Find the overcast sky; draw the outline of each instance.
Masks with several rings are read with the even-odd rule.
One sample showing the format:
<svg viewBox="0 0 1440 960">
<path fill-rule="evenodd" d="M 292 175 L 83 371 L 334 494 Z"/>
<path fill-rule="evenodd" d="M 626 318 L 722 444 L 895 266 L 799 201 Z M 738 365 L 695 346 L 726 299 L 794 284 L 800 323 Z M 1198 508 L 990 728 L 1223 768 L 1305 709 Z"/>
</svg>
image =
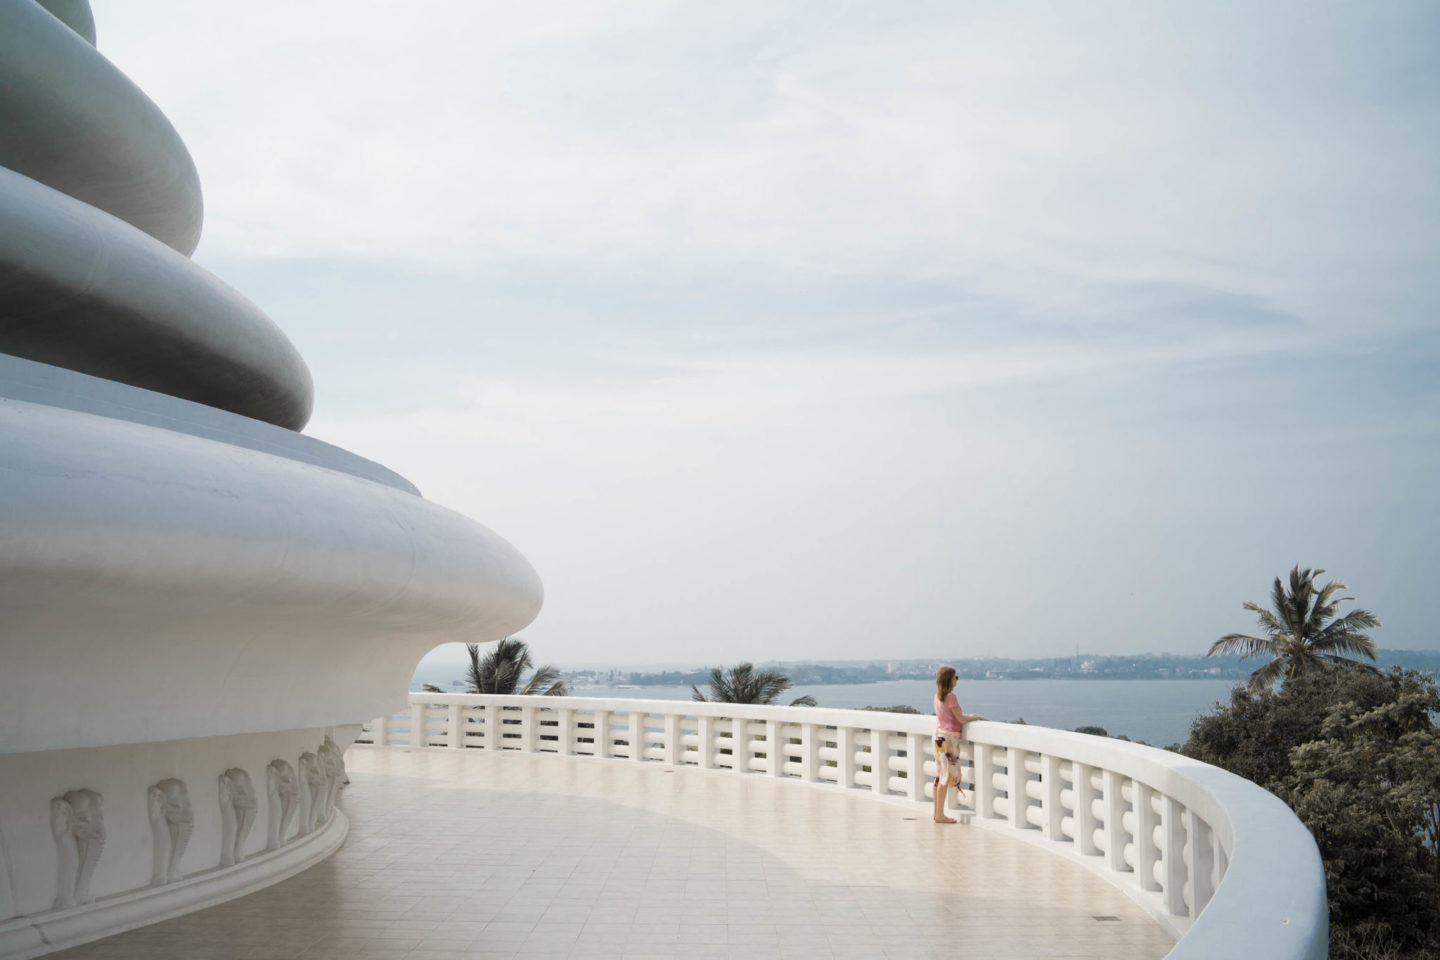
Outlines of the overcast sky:
<svg viewBox="0 0 1440 960">
<path fill-rule="evenodd" d="M 1327 568 L 1384 621 L 1383 647 L 1440 649 L 1430 604 L 1440 566 L 1440 380 L 1440 163 L 1440 7 L 1433 3 L 570 3 L 95 0 L 100 48 L 162 107 L 191 148 L 206 192 L 206 231 L 195 258 L 265 308 L 304 353 L 318 384 L 311 434 L 380 461 L 517 544 L 546 582 L 545 611 L 523 635 L 544 661 L 710 663 L 739 660 L 1203 651 L 1216 636 L 1254 625 L 1240 605 L 1296 563 Z"/>
</svg>

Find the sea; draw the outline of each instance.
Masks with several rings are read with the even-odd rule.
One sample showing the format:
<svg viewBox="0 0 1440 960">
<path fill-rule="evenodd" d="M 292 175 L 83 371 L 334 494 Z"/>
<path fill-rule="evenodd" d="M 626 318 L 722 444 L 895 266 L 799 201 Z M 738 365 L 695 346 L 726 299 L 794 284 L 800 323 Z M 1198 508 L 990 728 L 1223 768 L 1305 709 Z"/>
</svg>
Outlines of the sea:
<svg viewBox="0 0 1440 960">
<path fill-rule="evenodd" d="M 1099 726 L 1113 736 L 1122 735 L 1160 747 L 1185 742 L 1195 718 L 1213 708 L 1217 702 L 1228 702 L 1231 689 L 1241 681 L 1217 679 L 1050 679 L 1014 680 L 958 680 L 956 691 L 964 712 L 983 714 L 992 720 L 1027 723 L 1068 730 L 1081 726 Z M 781 697 L 781 703 L 806 694 L 815 697 L 819 706 L 837 708 L 908 705 L 928 714 L 933 711 L 934 683 L 929 679 L 879 681 L 872 683 L 795 686 Z M 571 695 L 581 697 L 672 700 L 691 700 L 690 686 L 572 686 Z M 421 677 L 417 674 L 414 690 L 426 681 L 450 690 L 452 677 Z"/>
</svg>

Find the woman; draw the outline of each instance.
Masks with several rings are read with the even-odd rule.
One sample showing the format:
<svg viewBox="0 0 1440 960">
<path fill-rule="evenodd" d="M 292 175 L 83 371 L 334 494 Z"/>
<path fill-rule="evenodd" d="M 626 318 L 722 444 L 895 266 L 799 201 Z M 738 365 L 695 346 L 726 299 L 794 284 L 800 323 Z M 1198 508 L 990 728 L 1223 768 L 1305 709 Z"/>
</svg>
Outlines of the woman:
<svg viewBox="0 0 1440 960">
<path fill-rule="evenodd" d="M 962 712 L 955 693 L 956 671 L 953 666 L 945 665 L 938 670 L 936 678 L 937 693 L 934 702 L 937 724 L 935 735 L 935 749 L 937 765 L 937 775 L 934 787 L 934 822 L 944 824 L 956 823 L 955 819 L 945 816 L 945 803 L 949 788 L 953 785 L 962 797 L 959 746 L 964 726 L 968 721 L 988 719 L 980 714 L 966 714 Z"/>
</svg>

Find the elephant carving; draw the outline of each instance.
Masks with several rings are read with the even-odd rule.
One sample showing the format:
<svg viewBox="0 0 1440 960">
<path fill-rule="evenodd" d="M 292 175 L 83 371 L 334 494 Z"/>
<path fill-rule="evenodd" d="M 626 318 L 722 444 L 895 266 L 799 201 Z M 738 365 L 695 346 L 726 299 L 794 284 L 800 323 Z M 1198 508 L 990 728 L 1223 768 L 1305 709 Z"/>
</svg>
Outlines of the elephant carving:
<svg viewBox="0 0 1440 960">
<path fill-rule="evenodd" d="M 61 909 L 92 902 L 91 881 L 96 866 L 105 846 L 106 837 L 101 794 L 88 789 L 71 790 L 50 801 L 51 830 L 57 846 L 58 864 L 57 891 L 54 908 Z"/>
<path fill-rule="evenodd" d="M 153 859 L 151 885 L 158 886 L 184 879 L 179 866 L 194 829 L 193 810 L 185 783 L 178 779 L 164 779 L 151 786 L 147 792 L 149 817 L 153 839 Z"/>
<path fill-rule="evenodd" d="M 327 734 L 317 752 L 317 756 L 326 777 L 326 781 L 323 808 L 323 820 L 328 820 L 333 811 L 341 785 L 346 779 L 342 753 L 331 736 Z"/>
<path fill-rule="evenodd" d="M 222 830 L 220 867 L 229 867 L 242 860 L 244 844 L 255 819 L 258 805 L 255 791 L 251 779 L 246 771 L 240 768 L 231 768 L 218 777 Z"/>
<path fill-rule="evenodd" d="M 327 779 L 322 763 L 314 752 L 301 753 L 299 760 L 299 775 L 303 788 L 300 822 L 300 835 L 308 834 L 324 822 L 324 804 L 327 791 Z"/>
<path fill-rule="evenodd" d="M 275 850 L 283 846 L 299 802 L 300 784 L 295 769 L 284 759 L 274 759 L 267 766 L 266 773 L 268 805 L 267 814 L 267 850 Z"/>
</svg>

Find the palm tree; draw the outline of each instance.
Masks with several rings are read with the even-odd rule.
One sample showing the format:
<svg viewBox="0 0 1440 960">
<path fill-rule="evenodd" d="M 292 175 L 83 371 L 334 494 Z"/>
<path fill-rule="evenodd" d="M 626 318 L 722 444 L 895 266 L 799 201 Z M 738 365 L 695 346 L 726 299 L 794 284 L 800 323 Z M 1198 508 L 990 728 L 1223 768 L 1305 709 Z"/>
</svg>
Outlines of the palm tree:
<svg viewBox="0 0 1440 960">
<path fill-rule="evenodd" d="M 1297 565 L 1290 573 L 1289 591 L 1277 576 L 1272 589 L 1270 611 L 1248 600 L 1243 607 L 1256 613 L 1264 637 L 1230 633 L 1213 643 L 1207 655 L 1240 654 L 1242 658 L 1269 655 L 1271 661 L 1251 674 L 1250 686 L 1260 689 L 1302 674 L 1339 667 L 1374 669 L 1356 659 L 1361 656 L 1375 661 L 1378 652 L 1375 642 L 1362 631 L 1382 625 L 1371 612 L 1359 608 L 1337 619 L 1338 604 L 1355 600 L 1351 597 L 1334 598 L 1336 593 L 1347 588 L 1343 582 L 1333 581 L 1316 591 L 1315 579 L 1326 571 L 1301 569 Z"/>
<path fill-rule="evenodd" d="M 470 662 L 466 677 L 469 693 L 567 696 L 568 689 L 557 668 L 547 665 L 536 668 L 531 676 L 521 685 L 521 673 L 533 666 L 527 644 L 522 640 L 507 638 L 501 640 L 482 657 L 479 644 L 467 642 L 466 647 Z"/>
<path fill-rule="evenodd" d="M 710 674 L 710 696 L 703 695 L 692 683 L 692 700 L 704 702 L 708 701 L 751 704 L 773 704 L 778 696 L 792 686 L 787 674 L 773 670 L 756 671 L 752 663 L 742 662 L 724 672 L 720 667 L 712 668 Z M 793 700 L 790 706 L 816 706 L 817 702 L 813 697 L 806 695 Z"/>
</svg>

